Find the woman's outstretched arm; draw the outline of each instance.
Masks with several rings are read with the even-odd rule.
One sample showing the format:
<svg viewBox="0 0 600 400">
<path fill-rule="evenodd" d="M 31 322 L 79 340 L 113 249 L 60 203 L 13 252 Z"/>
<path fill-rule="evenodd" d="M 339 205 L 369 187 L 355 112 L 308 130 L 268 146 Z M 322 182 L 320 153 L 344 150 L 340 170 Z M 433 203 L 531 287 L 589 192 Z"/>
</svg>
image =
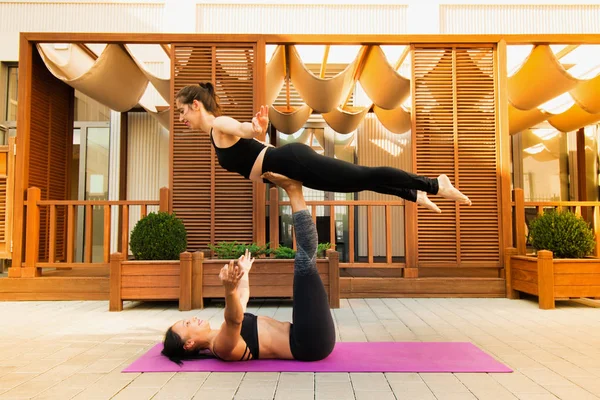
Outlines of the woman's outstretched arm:
<svg viewBox="0 0 600 400">
<path fill-rule="evenodd" d="M 238 262 L 238 266 L 243 270 L 244 274 L 240 280 L 237 289 L 239 294 L 241 306 L 242 306 L 243 312 L 246 312 L 247 304 L 249 297 L 250 290 L 249 287 L 249 273 L 251 269 L 254 259 L 246 248 L 245 254 L 239 257 Z"/>
<path fill-rule="evenodd" d="M 213 129 L 214 129 L 221 133 L 250 139 L 256 137 L 265 133 L 268 126 L 268 107 L 262 105 L 260 109 L 252 120 L 252 122 L 240 122 L 233 118 L 226 116 L 220 116 L 214 119 L 213 124 Z"/>
<path fill-rule="evenodd" d="M 225 309 L 224 313 L 225 321 L 215 339 L 213 349 L 219 357 L 227 360 L 232 356 L 237 357 L 235 353 L 239 353 L 239 347 L 241 335 L 240 334 L 244 316 L 237 287 L 244 272 L 231 260 L 229 265 L 225 265 L 221 270 L 219 276 L 225 290 Z"/>
</svg>

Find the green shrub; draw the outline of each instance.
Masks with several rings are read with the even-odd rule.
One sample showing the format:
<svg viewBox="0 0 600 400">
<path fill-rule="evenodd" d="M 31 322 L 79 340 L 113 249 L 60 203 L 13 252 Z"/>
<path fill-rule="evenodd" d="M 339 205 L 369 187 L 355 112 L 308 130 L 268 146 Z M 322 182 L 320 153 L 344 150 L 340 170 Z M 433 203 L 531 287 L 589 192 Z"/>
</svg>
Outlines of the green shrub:
<svg viewBox="0 0 600 400">
<path fill-rule="evenodd" d="M 173 214 L 165 212 L 160 212 L 156 213 L 152 212 L 138 221 L 131 233 L 130 238 L 130 247 L 134 257 L 137 260 L 178 260 L 181 253 L 185 251 L 187 247 L 187 235 L 185 227 L 182 221 Z"/>
<path fill-rule="evenodd" d="M 252 256 L 258 258 L 270 254 L 269 244 L 261 245 L 254 243 L 248 244 L 235 241 L 230 242 L 224 241 L 216 244 L 217 245 L 209 244 L 208 246 L 214 253 L 216 258 L 221 259 L 236 259 L 245 253 L 246 249 L 248 249 Z"/>
<path fill-rule="evenodd" d="M 276 259 L 291 259 L 295 258 L 296 252 L 294 249 L 284 246 L 280 246 L 276 249 L 271 252 L 273 253 Z"/>
<path fill-rule="evenodd" d="M 262 246 L 255 243 L 250 244 L 234 241 L 224 241 L 216 244 L 208 244 L 209 248 L 213 251 L 216 258 L 221 259 L 237 259 L 248 249 L 252 256 L 258 258 L 273 254 L 276 259 L 293 259 L 297 252 L 291 248 L 284 246 L 279 246 L 276 250 L 271 250 L 268 243 Z M 332 247 L 330 243 L 319 243 L 317 250 L 317 257 L 322 258 L 326 257 L 326 250 Z"/>
<path fill-rule="evenodd" d="M 317 257 L 320 258 L 325 258 L 326 256 L 326 251 L 331 248 L 331 244 L 328 242 L 324 243 L 320 243 L 318 244 L 317 253 Z"/>
<path fill-rule="evenodd" d="M 292 259 L 296 256 L 296 251 L 291 248 L 284 246 L 279 246 L 276 250 L 272 251 L 276 258 L 281 259 Z M 317 258 L 326 258 L 326 250 L 332 247 L 330 243 L 319 243 L 317 250 Z"/>
<path fill-rule="evenodd" d="M 590 227 L 583 219 L 570 211 L 558 212 L 551 210 L 538 217 L 531 221 L 529 229 L 529 238 L 532 245 L 536 250 L 548 250 L 552 251 L 555 258 L 582 258 L 590 254 L 593 250 L 595 246 L 593 230 Z"/>
</svg>

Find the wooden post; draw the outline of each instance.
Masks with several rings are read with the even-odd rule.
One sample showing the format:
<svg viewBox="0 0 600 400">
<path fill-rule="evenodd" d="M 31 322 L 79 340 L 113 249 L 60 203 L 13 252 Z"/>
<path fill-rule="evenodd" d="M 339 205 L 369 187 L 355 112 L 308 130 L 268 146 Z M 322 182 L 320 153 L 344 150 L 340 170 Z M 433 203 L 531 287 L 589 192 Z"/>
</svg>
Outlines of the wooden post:
<svg viewBox="0 0 600 400">
<path fill-rule="evenodd" d="M 15 159 L 15 150 L 16 148 L 15 137 L 10 137 L 8 140 L 8 149 L 7 172 L 6 195 L 6 209 L 5 232 L 5 238 L 7 250 L 12 260 L 12 252 L 11 248 L 13 227 L 14 199 Z"/>
<path fill-rule="evenodd" d="M 253 195 L 253 237 L 255 242 L 259 245 L 264 245 L 266 242 L 266 184 L 261 181 L 252 183 Z M 264 38 L 259 38 L 256 44 L 255 51 L 254 68 L 254 112 L 258 112 L 259 106 L 266 103 L 266 67 L 268 60 L 266 60 L 266 43 Z M 270 124 L 267 129 L 269 133 L 269 140 L 274 140 L 273 135 L 277 136 L 275 128 Z M 265 135 L 260 135 L 259 140 L 265 141 Z"/>
<path fill-rule="evenodd" d="M 595 238 L 595 256 L 600 259 L 600 206 L 594 206 L 593 209 L 593 222 Z"/>
<path fill-rule="evenodd" d="M 325 252 L 329 263 L 329 302 L 330 308 L 340 308 L 340 299 L 339 276 L 339 254 L 336 250 L 329 249 Z"/>
<path fill-rule="evenodd" d="M 109 307 L 109 311 L 122 311 L 123 307 L 121 293 L 121 267 L 122 257 L 121 253 L 113 253 L 110 257 L 110 280 Z"/>
<path fill-rule="evenodd" d="M 197 251 L 192 254 L 192 277 L 193 283 L 191 286 L 192 308 L 195 309 L 200 309 L 204 308 L 203 299 L 203 269 L 204 253 L 200 251 Z"/>
<path fill-rule="evenodd" d="M 129 207 L 126 203 L 122 207 L 122 211 L 121 216 L 122 214 L 121 229 L 121 252 L 124 260 L 128 260 L 129 244 Z"/>
<path fill-rule="evenodd" d="M 576 133 L 576 158 L 577 180 L 577 201 L 587 201 L 587 175 L 586 166 L 585 135 L 584 128 L 580 128 Z M 580 206 L 579 210 L 580 212 L 578 215 L 583 217 L 584 220 L 588 220 L 588 208 L 584 207 L 582 211 Z M 591 170 L 590 173 L 594 173 Z"/>
<path fill-rule="evenodd" d="M 22 276 L 22 263 L 25 258 L 25 247 L 23 241 L 25 224 L 24 217 L 24 210 L 26 190 L 29 180 L 29 163 L 32 105 L 34 101 L 32 94 L 33 55 L 34 43 L 27 39 L 24 32 L 20 33 L 19 56 L 18 97 L 21 101 L 18 107 L 17 124 L 19 134 L 16 139 L 17 148 L 15 160 L 13 222 L 13 243 L 12 266 L 9 270 L 9 277 L 18 278 Z"/>
<path fill-rule="evenodd" d="M 495 53 L 496 69 L 495 67 L 496 77 L 495 81 L 496 91 L 496 118 L 497 126 L 496 133 L 498 157 L 499 164 L 497 169 L 499 188 L 498 194 L 499 198 L 500 226 L 500 245 L 499 249 L 516 246 L 513 240 L 512 222 L 511 189 L 511 175 L 510 171 L 511 165 L 511 139 L 509 131 L 509 105 L 507 61 L 508 57 L 506 40 L 502 39 L 498 42 Z M 515 183 L 519 182 L 521 170 L 517 164 L 515 171 Z M 501 263 L 503 254 L 500 253 Z"/>
<path fill-rule="evenodd" d="M 372 212 L 373 206 L 368 204 L 367 209 L 367 260 L 371 267 L 374 263 L 373 234 L 373 221 Z"/>
<path fill-rule="evenodd" d="M 180 254 L 180 283 L 179 306 L 179 311 L 188 311 L 192 309 L 192 254 L 186 251 Z"/>
<path fill-rule="evenodd" d="M 419 274 L 418 272 L 418 268 L 413 268 L 405 267 L 403 270 L 403 278 L 418 278 Z"/>
<path fill-rule="evenodd" d="M 516 235 L 517 253 L 520 255 L 526 255 L 526 240 L 525 229 L 526 225 L 525 220 L 524 195 L 523 189 L 516 188 L 513 192 L 515 204 L 515 229 Z"/>
<path fill-rule="evenodd" d="M 93 207 L 89 204 L 85 206 L 85 225 L 84 244 L 85 242 L 84 249 L 84 263 L 91 263 L 92 258 L 93 236 L 92 238 L 93 226 Z"/>
<path fill-rule="evenodd" d="M 103 240 L 103 263 L 110 263 L 110 250 L 111 228 L 111 205 L 104 205 L 104 212 L 103 231 L 104 235 Z"/>
<path fill-rule="evenodd" d="M 41 276 L 40 270 L 36 266 L 39 260 L 40 222 L 40 212 L 38 203 L 41 199 L 41 192 L 39 188 L 35 187 L 30 187 L 27 191 L 26 245 L 26 266 L 22 271 L 22 277 L 34 277 Z"/>
<path fill-rule="evenodd" d="M 416 203 L 404 201 L 405 232 L 405 269 L 402 274 L 406 278 L 418 277 L 417 261 L 418 249 L 418 245 L 417 240 L 418 236 L 417 213 L 417 207 Z"/>
<path fill-rule="evenodd" d="M 269 199 L 269 214 L 270 236 L 270 246 L 271 250 L 277 249 L 279 245 L 279 194 L 278 190 L 276 186 L 272 186 L 269 190 L 270 194 Z"/>
<path fill-rule="evenodd" d="M 538 285 L 539 307 L 541 309 L 555 309 L 554 284 L 554 278 L 553 255 L 552 251 L 541 250 L 537 252 Z"/>
<path fill-rule="evenodd" d="M 519 299 L 520 297 L 519 292 L 512 288 L 512 281 L 511 260 L 511 256 L 516 255 L 517 253 L 517 249 L 513 247 L 508 247 L 510 248 L 505 249 L 505 255 L 504 259 L 505 271 L 506 297 L 510 299 Z"/>
<path fill-rule="evenodd" d="M 391 264 L 393 259 L 392 240 L 392 224 L 391 211 L 391 207 L 389 204 L 385 206 L 385 218 L 386 240 L 386 263 Z"/>
<path fill-rule="evenodd" d="M 169 203 L 169 198 L 170 192 L 169 188 L 163 186 L 160 190 L 160 196 L 159 211 L 162 212 L 169 212 L 170 214 Z"/>
</svg>

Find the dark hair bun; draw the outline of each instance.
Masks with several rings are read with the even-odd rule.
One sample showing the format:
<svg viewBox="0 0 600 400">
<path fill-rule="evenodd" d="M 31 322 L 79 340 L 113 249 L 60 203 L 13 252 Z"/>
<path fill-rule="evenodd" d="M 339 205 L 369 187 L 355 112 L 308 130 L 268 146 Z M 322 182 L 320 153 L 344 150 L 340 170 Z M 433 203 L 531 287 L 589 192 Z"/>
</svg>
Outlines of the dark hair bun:
<svg viewBox="0 0 600 400">
<path fill-rule="evenodd" d="M 204 89 L 208 91 L 209 93 L 213 94 L 214 92 L 214 87 L 211 82 L 202 82 L 198 85 Z"/>
</svg>

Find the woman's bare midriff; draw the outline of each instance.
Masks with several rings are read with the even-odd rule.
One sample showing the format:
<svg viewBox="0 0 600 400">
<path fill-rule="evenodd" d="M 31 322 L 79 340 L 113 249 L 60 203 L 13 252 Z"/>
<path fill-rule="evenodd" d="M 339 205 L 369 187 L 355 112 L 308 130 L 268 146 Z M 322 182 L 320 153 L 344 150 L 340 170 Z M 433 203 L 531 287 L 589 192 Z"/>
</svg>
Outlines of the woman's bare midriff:
<svg viewBox="0 0 600 400">
<path fill-rule="evenodd" d="M 289 339 L 291 324 L 288 322 L 281 322 L 268 317 L 259 316 L 257 321 L 258 325 L 259 351 L 259 359 L 293 359 L 289 343 Z"/>
<path fill-rule="evenodd" d="M 261 151 L 256 159 L 250 174 L 250 180 L 258 182 L 262 182 L 262 177 L 261 179 L 262 172 L 263 160 L 268 147 L 266 147 Z M 270 146 L 272 145 L 267 145 Z"/>
</svg>

